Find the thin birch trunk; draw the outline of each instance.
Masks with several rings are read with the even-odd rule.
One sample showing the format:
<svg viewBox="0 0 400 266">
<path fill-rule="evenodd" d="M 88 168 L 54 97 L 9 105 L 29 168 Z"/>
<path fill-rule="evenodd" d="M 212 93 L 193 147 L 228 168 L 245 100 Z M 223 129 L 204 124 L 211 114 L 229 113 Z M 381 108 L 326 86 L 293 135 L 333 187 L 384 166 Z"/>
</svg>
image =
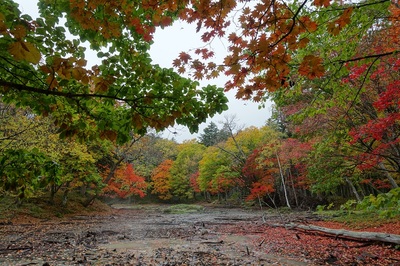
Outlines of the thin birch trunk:
<svg viewBox="0 0 400 266">
<path fill-rule="evenodd" d="M 286 202 L 288 208 L 291 208 L 288 198 L 287 190 L 286 187 L 284 177 L 281 166 L 280 161 L 278 154 L 279 153 L 276 153 L 276 157 L 278 162 L 278 166 L 280 171 L 280 174 L 281 178 L 284 191 L 285 198 Z"/>
<path fill-rule="evenodd" d="M 358 202 L 361 202 L 361 198 L 358 193 L 354 185 L 348 177 L 344 177 L 346 182 L 347 182 L 356 198 Z"/>
<path fill-rule="evenodd" d="M 394 179 L 388 171 L 385 166 L 381 161 L 378 165 L 380 168 L 384 173 L 384 174 L 387 178 L 392 187 L 393 188 L 397 188 L 399 187 Z"/>
</svg>

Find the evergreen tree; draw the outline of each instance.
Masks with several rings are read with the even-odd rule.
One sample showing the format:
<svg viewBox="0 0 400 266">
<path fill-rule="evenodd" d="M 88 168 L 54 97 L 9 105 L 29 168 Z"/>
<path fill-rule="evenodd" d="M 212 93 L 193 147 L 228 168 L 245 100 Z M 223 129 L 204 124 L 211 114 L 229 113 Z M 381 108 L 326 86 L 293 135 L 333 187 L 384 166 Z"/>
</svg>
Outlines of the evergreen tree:
<svg viewBox="0 0 400 266">
<path fill-rule="evenodd" d="M 217 126 L 214 122 L 210 122 L 210 124 L 204 129 L 204 133 L 200 135 L 199 139 L 202 144 L 208 147 L 208 146 L 212 146 L 218 143 L 220 138 L 219 135 L 220 131 Z"/>
</svg>

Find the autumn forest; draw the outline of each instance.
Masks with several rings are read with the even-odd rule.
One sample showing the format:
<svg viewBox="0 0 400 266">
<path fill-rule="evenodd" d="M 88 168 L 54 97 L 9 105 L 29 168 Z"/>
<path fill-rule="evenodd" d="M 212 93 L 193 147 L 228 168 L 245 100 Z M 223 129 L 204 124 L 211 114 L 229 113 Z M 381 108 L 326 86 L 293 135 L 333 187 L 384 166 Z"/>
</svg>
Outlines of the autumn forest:
<svg viewBox="0 0 400 266">
<path fill-rule="evenodd" d="M 0 264 L 5 265 L 220 265 L 395 265 L 400 262 L 400 3 L 396 0 L 195 0 L 119 0 L 37 0 L 38 15 L 29 14 L 29 1 L 1 0 L 0 5 L 0 238 Z M 169 67 L 163 67 L 153 62 L 149 49 L 156 43 L 155 34 L 176 23 L 196 25 L 193 30 L 201 39 L 198 46 L 176 54 Z M 222 121 L 209 122 L 211 118 L 229 110 L 228 93 L 234 92 L 238 100 L 259 104 L 261 110 L 272 102 L 272 115 L 259 127 L 242 125 L 235 115 L 226 115 Z M 177 127 L 184 127 L 199 137 L 181 142 L 163 137 L 166 130 L 172 132 Z M 221 78 L 228 81 L 222 86 L 210 85 Z M 214 50 L 215 42 L 223 43 L 224 51 Z M 182 35 L 176 42 L 186 41 Z"/>
<path fill-rule="evenodd" d="M 230 0 L 168 1 L 38 0 L 40 16 L 35 18 L 21 12 L 22 8 L 12 0 L 3 0 L 0 7 L 0 196 L 13 198 L 17 205 L 38 198 L 67 206 L 70 194 L 80 198 L 83 205 L 88 206 L 98 199 L 124 199 L 134 202 L 138 201 L 171 203 L 218 202 L 225 204 L 310 210 L 332 208 L 371 210 L 385 217 L 394 217 L 400 214 L 400 56 L 400 4 L 395 0 L 374 0 L 352 1 L 321 0 L 285 1 L 276 0 L 240 1 Z M 218 123 L 210 122 L 198 138 L 181 143 L 163 138 L 160 132 L 176 125 L 184 126 L 194 133 L 205 120 L 228 109 L 226 91 L 234 91 L 238 99 L 257 102 L 262 106 L 268 101 L 274 102 L 272 115 L 262 127 L 242 127 L 233 115 Z M 155 32 L 171 25 L 176 21 L 195 24 L 203 42 L 189 51 L 181 51 L 168 69 L 153 64 L 149 52 Z M 223 61 L 217 61 L 211 43 L 222 38 L 227 44 Z M 200 87 L 199 80 L 211 80 L 224 75 L 229 78 L 223 89 L 213 85 Z M 88 66 L 85 51 L 89 49 L 96 52 L 100 64 Z"/>
</svg>

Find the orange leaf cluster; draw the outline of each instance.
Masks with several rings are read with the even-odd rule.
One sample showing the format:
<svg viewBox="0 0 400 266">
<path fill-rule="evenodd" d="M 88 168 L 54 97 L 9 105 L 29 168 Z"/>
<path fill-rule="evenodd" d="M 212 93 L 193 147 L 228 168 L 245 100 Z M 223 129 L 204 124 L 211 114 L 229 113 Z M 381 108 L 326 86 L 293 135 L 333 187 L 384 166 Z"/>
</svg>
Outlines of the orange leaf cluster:
<svg viewBox="0 0 400 266">
<path fill-rule="evenodd" d="M 41 55 L 38 49 L 32 44 L 28 42 L 20 41 L 18 41 L 11 44 L 10 45 L 8 49 L 9 53 L 14 56 L 15 60 L 25 60 L 33 64 L 38 64 L 41 58 Z"/>
<path fill-rule="evenodd" d="M 210 1 L 200 1 L 194 5 L 193 9 L 188 9 L 181 13 L 180 18 L 190 23 L 197 22 L 198 30 L 205 29 L 202 38 L 203 42 L 210 42 L 214 37 L 226 36 L 229 42 L 228 53 L 224 60 L 223 65 L 218 66 L 214 63 L 204 63 L 212 57 L 213 53 L 206 49 L 197 49 L 195 53 L 202 57 L 201 61 L 186 54 L 180 54 L 179 58 L 174 60 L 174 66 L 182 73 L 188 69 L 192 70 L 194 79 L 209 78 L 214 78 L 221 74 L 227 75 L 231 78 L 225 85 L 225 90 L 237 89 L 236 98 L 262 100 L 266 91 L 274 91 L 283 86 L 288 86 L 286 79 L 290 72 L 289 64 L 292 60 L 291 51 L 304 48 L 310 40 L 300 34 L 315 32 L 319 26 L 311 17 L 298 15 L 284 3 L 279 1 L 266 0 L 259 2 L 252 7 L 244 6 L 238 20 L 238 26 L 240 30 L 231 31 L 228 27 L 230 23 L 229 13 L 236 7 L 237 1 L 226 1 L 216 4 Z M 311 72 L 308 76 L 318 77 L 322 75 L 324 70 L 320 61 L 316 60 L 309 60 L 302 65 L 315 62 L 319 65 L 308 68 Z M 330 6 L 330 0 L 314 2 L 315 6 Z M 346 18 L 343 14 L 342 21 Z"/>
<path fill-rule="evenodd" d="M 0 35 L 10 36 L 16 40 L 8 45 L 8 52 L 17 60 L 24 60 L 30 63 L 34 64 L 38 64 L 41 58 L 41 53 L 34 44 L 25 40 L 28 34 L 28 32 L 34 30 L 35 28 L 34 24 L 28 21 L 24 20 L 20 20 L 18 24 L 9 28 L 6 23 L 6 18 L 4 14 L 0 12 Z"/>
<path fill-rule="evenodd" d="M 114 177 L 107 185 L 104 190 L 104 193 L 112 196 L 116 195 L 121 198 L 126 198 L 132 196 L 138 196 L 142 198 L 146 195 L 147 184 L 144 179 L 144 178 L 136 174 L 134 171 L 132 164 L 125 164 L 118 168 L 115 172 Z"/>
<path fill-rule="evenodd" d="M 350 8 L 345 9 L 341 16 L 336 20 L 328 23 L 328 27 L 327 28 L 328 32 L 335 36 L 338 35 L 343 28 L 350 23 L 351 15 L 353 11 L 353 7 L 348 7 Z"/>
<path fill-rule="evenodd" d="M 0 34 L 3 35 L 7 35 L 8 33 L 8 27 L 5 22 L 6 22 L 5 19 L 5 17 L 3 13 L 0 13 Z"/>
<path fill-rule="evenodd" d="M 330 4 L 331 0 L 314 0 L 314 5 L 317 6 L 322 6 L 326 7 L 330 6 Z"/>
<path fill-rule="evenodd" d="M 48 84 L 50 89 L 55 89 L 58 85 L 58 81 L 57 83 L 56 77 L 63 79 L 74 79 L 81 82 L 82 84 L 86 85 L 90 83 L 93 73 L 85 68 L 86 64 L 86 60 L 82 59 L 77 59 L 73 57 L 65 58 L 58 57 L 54 57 L 51 66 L 43 65 L 40 67 L 41 71 L 47 74 L 49 74 L 46 80 L 47 84 Z"/>
<path fill-rule="evenodd" d="M 201 191 L 198 181 L 199 173 L 197 170 L 197 172 L 191 175 L 189 181 L 191 189 L 192 187 L 194 191 L 194 192 L 198 193 L 202 192 Z"/>
<path fill-rule="evenodd" d="M 169 199 L 172 197 L 171 190 L 171 181 L 170 170 L 172 166 L 173 162 L 172 160 L 164 160 L 158 167 L 154 169 L 151 176 L 153 189 L 152 192 L 153 194 L 157 194 L 160 199 L 165 200 Z"/>
<path fill-rule="evenodd" d="M 323 64 L 323 60 L 319 57 L 312 55 L 308 55 L 304 57 L 303 61 L 300 66 L 298 72 L 302 75 L 310 79 L 314 79 L 320 77 L 324 75 L 325 71 Z"/>
<path fill-rule="evenodd" d="M 127 6 L 127 0 L 117 1 L 93 0 L 94 1 L 76 0 L 70 0 L 70 9 L 72 10 L 71 14 L 72 18 L 76 20 L 84 30 L 91 30 L 100 33 L 104 38 L 108 39 L 113 37 L 117 37 L 121 36 L 121 27 L 118 22 L 118 13 L 114 10 L 122 10 L 122 8 Z M 103 12 L 103 17 L 107 17 L 109 19 L 103 19 L 95 15 L 99 12 Z M 100 7 L 103 7 L 101 11 L 100 11 Z"/>
<path fill-rule="evenodd" d="M 259 198 L 262 198 L 268 194 L 274 192 L 274 188 L 273 188 L 272 184 L 270 184 L 264 183 L 256 182 L 252 184 L 252 189 L 251 187 L 250 193 L 246 199 L 247 200 L 255 200 Z"/>
</svg>

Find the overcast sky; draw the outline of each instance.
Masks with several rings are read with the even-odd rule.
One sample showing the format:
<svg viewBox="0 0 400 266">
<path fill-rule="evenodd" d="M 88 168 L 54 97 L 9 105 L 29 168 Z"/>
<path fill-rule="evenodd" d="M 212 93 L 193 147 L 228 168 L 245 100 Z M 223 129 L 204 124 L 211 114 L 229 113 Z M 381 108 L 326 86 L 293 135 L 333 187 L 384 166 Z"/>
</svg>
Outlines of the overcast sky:
<svg viewBox="0 0 400 266">
<path fill-rule="evenodd" d="M 165 29 L 157 29 L 155 36 L 154 43 L 151 48 L 150 53 L 155 63 L 168 68 L 172 66 L 172 62 L 182 51 L 187 52 L 191 49 L 196 48 L 201 48 L 204 44 L 200 38 L 200 34 L 196 34 L 196 25 L 183 23 L 178 21 L 172 26 Z M 239 125 L 260 127 L 265 125 L 266 120 L 270 117 L 271 111 L 269 106 L 263 109 L 259 109 L 257 104 L 251 101 L 246 101 L 235 99 L 235 91 L 231 91 L 226 93 L 229 100 L 229 110 L 225 111 L 221 115 L 217 115 L 203 123 L 200 127 L 199 134 L 212 121 L 221 127 L 218 122 L 223 121 L 225 116 L 236 115 Z M 217 39 L 212 42 L 212 47 L 219 59 L 224 59 L 226 52 L 226 48 L 222 40 Z M 180 141 L 197 137 L 198 134 L 192 135 L 187 130 L 183 130 L 181 126 L 174 139 Z M 216 85 L 223 88 L 228 78 L 224 76 L 217 79 L 200 81 L 202 86 L 209 84 Z M 173 137 L 173 134 L 166 132 L 164 135 L 168 137 Z"/>
<path fill-rule="evenodd" d="M 191 25 L 180 22 L 176 22 L 174 25 L 163 30 L 158 28 L 154 37 L 154 43 L 151 48 L 150 53 L 154 63 L 167 68 L 172 67 L 172 61 L 183 51 L 187 52 L 191 49 L 200 47 L 204 45 L 201 41 L 200 34 L 196 34 L 195 25 Z M 258 109 L 258 104 L 248 101 L 236 100 L 234 90 L 226 93 L 229 100 L 229 110 L 208 120 L 200 126 L 199 135 L 212 120 L 220 127 L 219 122 L 224 120 L 224 116 L 236 115 L 239 125 L 262 127 L 271 114 L 271 109 L 269 105 L 263 109 Z M 181 126 L 165 131 L 163 136 L 169 138 L 173 138 L 179 142 L 190 139 L 197 138 L 198 134 L 191 135 L 187 129 Z M 23 13 L 27 13 L 34 18 L 38 15 L 36 1 L 32 0 L 16 0 L 20 5 L 20 9 Z M 212 47 L 219 58 L 223 58 L 226 52 L 226 48 L 221 40 L 216 39 L 212 44 Z M 222 77 L 214 80 L 206 80 L 201 82 L 202 87 L 208 84 L 216 85 L 223 88 L 226 81 L 226 77 Z M 89 62 L 96 59 L 87 58 Z"/>
</svg>

